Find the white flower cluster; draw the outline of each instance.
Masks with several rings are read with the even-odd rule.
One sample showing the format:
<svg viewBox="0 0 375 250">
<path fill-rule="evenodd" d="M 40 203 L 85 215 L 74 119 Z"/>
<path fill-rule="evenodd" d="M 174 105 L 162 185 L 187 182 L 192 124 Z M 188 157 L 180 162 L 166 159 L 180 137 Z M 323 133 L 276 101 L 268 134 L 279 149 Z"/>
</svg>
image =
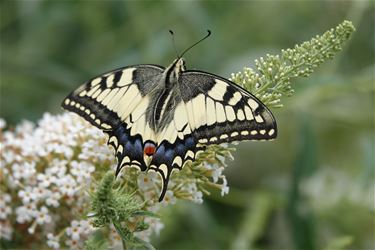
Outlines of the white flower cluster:
<svg viewBox="0 0 375 250">
<path fill-rule="evenodd" d="M 90 209 L 90 197 L 87 191 L 92 190 L 95 185 L 93 181 L 93 175 L 100 179 L 102 174 L 116 167 L 115 158 L 111 149 L 106 145 L 106 136 L 98 129 L 92 126 L 76 115 L 70 113 L 54 116 L 46 113 L 36 126 L 30 122 L 23 122 L 13 129 L 5 130 L 6 124 L 4 120 L 0 119 L 0 140 L 1 144 L 0 165 L 0 182 L 6 184 L 1 186 L 0 207 L 0 242 L 12 239 L 12 234 L 28 235 L 27 240 L 41 241 L 40 246 L 54 248 L 66 247 L 73 248 L 81 248 L 84 241 L 94 230 L 90 225 L 87 216 Z M 157 202 L 160 190 L 161 182 L 160 177 L 154 172 L 142 173 L 133 169 L 126 169 L 123 173 L 123 178 L 127 180 L 133 180 L 133 189 L 138 189 L 135 195 L 142 201 L 146 201 L 144 209 L 149 211 L 156 212 L 161 208 L 171 204 L 175 204 L 178 199 L 184 199 L 199 203 L 203 202 L 201 188 L 197 183 L 203 183 L 191 174 L 172 175 L 169 188 L 162 203 Z M 208 165 L 202 164 L 202 168 L 205 172 L 205 178 L 209 177 L 215 184 L 221 179 L 223 183 L 216 186 L 222 189 L 222 194 L 228 193 L 227 181 L 221 171 L 225 168 L 214 164 Z M 148 230 L 135 233 L 144 240 L 149 241 L 151 234 L 158 234 L 164 226 L 160 219 L 146 217 L 145 222 L 149 224 Z M 110 233 L 110 241 L 113 246 L 121 244 L 121 239 Z M 20 247 L 27 242 L 20 242 Z"/>
<path fill-rule="evenodd" d="M 58 248 L 60 239 L 65 234 L 58 231 L 64 231 L 71 219 L 85 215 L 76 211 L 83 211 L 88 206 L 88 197 L 85 192 L 91 184 L 91 175 L 95 170 L 95 166 L 86 156 L 81 149 L 80 142 L 86 138 L 98 138 L 102 137 L 99 131 L 86 126 L 81 120 L 68 114 L 57 116 L 45 114 L 36 127 L 30 122 L 24 121 L 12 131 L 2 131 L 0 137 L 2 146 L 0 171 L 1 181 L 5 184 L 2 188 L 2 198 L 0 203 L 2 232 L 1 237 L 10 240 L 13 236 L 9 232 L 26 233 L 31 234 L 42 234 L 49 247 Z M 74 154 L 76 150 L 80 151 L 79 155 Z M 5 128 L 3 119 L 0 123 Z M 54 239 L 52 235 L 60 235 Z M 67 238 L 72 238 L 68 233 Z M 36 239 L 41 235 L 35 235 Z M 55 244 L 50 243 L 54 240 Z"/>
</svg>

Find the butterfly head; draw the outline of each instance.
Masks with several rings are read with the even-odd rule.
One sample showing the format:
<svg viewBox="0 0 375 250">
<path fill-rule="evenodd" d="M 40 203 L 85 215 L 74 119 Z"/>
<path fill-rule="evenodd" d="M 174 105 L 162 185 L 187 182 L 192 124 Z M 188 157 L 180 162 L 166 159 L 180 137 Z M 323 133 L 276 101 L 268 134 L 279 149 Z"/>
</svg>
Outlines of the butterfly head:
<svg viewBox="0 0 375 250">
<path fill-rule="evenodd" d="M 185 64 L 185 60 L 182 58 L 179 58 L 175 59 L 175 60 L 173 64 L 174 64 L 174 71 L 175 71 L 177 75 L 181 72 L 186 70 Z"/>
<path fill-rule="evenodd" d="M 178 58 L 173 61 L 173 62 L 166 70 L 165 72 L 167 80 L 167 82 L 175 83 L 178 79 L 181 73 L 181 72 L 185 71 L 185 60 L 182 58 Z"/>
</svg>

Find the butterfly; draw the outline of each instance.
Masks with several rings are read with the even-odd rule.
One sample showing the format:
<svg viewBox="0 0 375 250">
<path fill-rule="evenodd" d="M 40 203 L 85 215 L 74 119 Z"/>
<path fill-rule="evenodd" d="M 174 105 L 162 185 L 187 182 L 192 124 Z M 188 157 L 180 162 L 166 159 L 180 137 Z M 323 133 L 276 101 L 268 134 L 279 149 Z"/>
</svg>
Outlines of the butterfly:
<svg viewBox="0 0 375 250">
<path fill-rule="evenodd" d="M 171 173 L 173 169 L 181 169 L 187 161 L 194 161 L 198 153 L 204 150 L 207 145 L 246 140 L 267 140 L 274 139 L 277 135 L 277 125 L 274 117 L 268 108 L 259 100 L 243 88 L 224 78 L 207 72 L 196 70 L 186 70 L 184 59 L 179 56 L 166 68 L 158 65 L 144 64 L 129 66 L 117 69 L 93 78 L 85 83 L 66 97 L 62 103 L 62 107 L 79 115 L 108 135 L 108 144 L 114 148 L 118 164 L 116 171 L 116 177 L 125 166 L 134 166 L 143 171 L 155 171 L 162 177 L 162 186 L 159 201 L 163 200 Z"/>
</svg>

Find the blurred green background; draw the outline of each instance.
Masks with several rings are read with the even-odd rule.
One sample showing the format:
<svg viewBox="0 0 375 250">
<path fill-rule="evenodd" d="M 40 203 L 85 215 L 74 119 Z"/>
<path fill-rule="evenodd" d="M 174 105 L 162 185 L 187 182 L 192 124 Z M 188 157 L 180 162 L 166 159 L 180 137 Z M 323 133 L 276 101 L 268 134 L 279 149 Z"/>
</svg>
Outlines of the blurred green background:
<svg viewBox="0 0 375 250">
<path fill-rule="evenodd" d="M 44 112 L 61 113 L 60 102 L 72 90 L 91 77 L 112 69 L 131 64 L 152 63 L 166 66 L 176 57 L 168 30 L 174 30 L 177 48 L 181 51 L 211 30 L 213 35 L 186 55 L 187 67 L 208 71 L 227 77 L 247 66 L 252 66 L 255 59 L 268 53 L 275 54 L 324 32 L 348 18 L 358 28 L 345 48 L 334 60 L 324 64 L 309 78 L 294 82 L 296 93 L 292 98 L 283 98 L 284 108 L 273 111 L 279 125 L 279 138 L 272 142 L 246 142 L 237 147 L 234 160 L 225 171 L 229 181 L 230 193 L 225 198 L 216 193 L 206 198 L 203 205 L 181 203 L 162 214 L 166 226 L 160 236 L 154 238 L 154 245 L 159 249 L 362 249 L 375 249 L 374 156 L 374 65 L 375 42 L 374 25 L 375 6 L 373 1 L 207 1 L 142 1 L 1 1 L 1 31 L 0 115 L 13 125 L 23 119 L 36 121 Z"/>
</svg>

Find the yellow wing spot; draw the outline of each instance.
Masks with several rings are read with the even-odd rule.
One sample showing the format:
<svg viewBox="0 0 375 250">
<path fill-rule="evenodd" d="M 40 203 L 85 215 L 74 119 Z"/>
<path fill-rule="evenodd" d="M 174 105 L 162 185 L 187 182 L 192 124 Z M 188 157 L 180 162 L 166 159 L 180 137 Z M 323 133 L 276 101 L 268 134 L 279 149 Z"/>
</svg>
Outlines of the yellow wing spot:
<svg viewBox="0 0 375 250">
<path fill-rule="evenodd" d="M 226 89 L 227 84 L 224 82 L 220 80 L 215 80 L 215 84 L 212 89 L 208 92 L 208 95 L 212 98 L 219 101 L 223 101 L 223 96 L 225 95 Z"/>
<path fill-rule="evenodd" d="M 252 120 L 254 119 L 251 109 L 247 106 L 245 106 L 244 111 L 245 109 L 245 113 L 247 120 Z"/>
<path fill-rule="evenodd" d="M 251 99 L 250 100 L 249 98 L 248 103 L 250 106 L 252 110 L 256 110 L 257 109 L 259 105 L 255 100 Z"/>
<path fill-rule="evenodd" d="M 70 101 L 70 99 L 67 99 L 64 101 L 65 105 L 69 105 Z"/>
<path fill-rule="evenodd" d="M 257 130 L 253 130 L 249 133 L 252 135 L 255 135 L 259 132 Z"/>
<path fill-rule="evenodd" d="M 227 118 L 230 121 L 234 121 L 236 118 L 234 111 L 234 109 L 230 106 L 225 106 L 225 110 Z"/>
<path fill-rule="evenodd" d="M 263 118 L 259 115 L 255 116 L 255 118 L 256 122 L 261 123 L 265 122 L 264 121 Z"/>
<path fill-rule="evenodd" d="M 242 109 L 241 109 L 239 110 L 238 110 L 237 114 L 237 118 L 241 121 L 245 119 L 245 117 L 244 113 Z"/>
<path fill-rule="evenodd" d="M 239 133 L 237 132 L 232 132 L 231 135 L 231 137 L 234 137 L 239 135 Z"/>
<path fill-rule="evenodd" d="M 130 162 L 130 158 L 127 156 L 125 157 L 124 157 L 122 161 L 120 166 L 122 167 L 123 165 L 129 163 Z"/>
<path fill-rule="evenodd" d="M 87 93 L 87 91 L 85 90 L 79 93 L 80 98 L 81 97 L 85 96 Z"/>
<path fill-rule="evenodd" d="M 224 106 L 220 103 L 216 103 L 216 116 L 217 122 L 222 123 L 220 122 L 224 122 L 226 119 L 225 111 L 224 110 Z"/>
<path fill-rule="evenodd" d="M 177 164 L 180 168 L 182 165 L 182 158 L 180 156 L 176 156 L 173 161 L 172 165 L 175 164 Z"/>
<path fill-rule="evenodd" d="M 185 159 L 189 157 L 194 158 L 194 152 L 190 150 L 188 150 L 185 156 Z"/>
<path fill-rule="evenodd" d="M 249 132 L 247 131 L 241 131 L 241 135 L 244 135 L 245 136 L 249 134 Z"/>
<path fill-rule="evenodd" d="M 206 143 L 209 141 L 205 138 L 201 139 L 200 138 L 198 142 L 201 143 Z"/>
<path fill-rule="evenodd" d="M 226 134 L 222 134 L 220 137 L 220 139 L 224 139 L 228 138 L 228 135 Z"/>
<path fill-rule="evenodd" d="M 132 81 L 133 75 L 133 71 L 137 68 L 130 68 L 126 69 L 122 71 L 122 75 L 119 81 L 118 83 L 117 81 L 117 86 L 120 87 L 130 84 Z"/>
<path fill-rule="evenodd" d="M 123 146 L 120 144 L 117 149 L 117 153 L 118 151 L 121 155 L 123 152 Z M 123 161 L 124 162 L 126 158 L 130 158 L 129 157 L 125 157 Z M 129 160 L 130 162 L 130 159 Z"/>
<path fill-rule="evenodd" d="M 101 127 L 105 129 L 111 129 L 112 128 L 109 124 L 103 123 L 102 125 L 101 123 Z"/>
<path fill-rule="evenodd" d="M 112 74 L 109 76 L 108 77 L 106 81 L 106 85 L 108 88 L 112 87 L 114 78 L 114 74 Z"/>
<path fill-rule="evenodd" d="M 101 86 L 97 85 L 99 86 L 96 86 L 89 90 L 87 94 L 88 96 L 92 96 L 99 88 Z"/>
<path fill-rule="evenodd" d="M 97 91 L 93 93 L 91 97 L 95 99 L 102 93 L 104 92 L 100 89 L 97 90 Z"/>
<path fill-rule="evenodd" d="M 108 144 L 109 143 L 113 142 L 113 143 L 115 146 L 116 148 L 118 145 L 118 141 L 116 137 L 114 136 L 112 136 L 109 140 Z"/>
<path fill-rule="evenodd" d="M 213 142 L 217 141 L 217 137 L 211 137 L 213 138 L 209 138 L 211 139 L 208 141 Z"/>
<path fill-rule="evenodd" d="M 241 100 L 242 96 L 239 92 L 235 92 L 233 96 L 229 101 L 229 104 L 233 106 L 235 105 Z"/>
<path fill-rule="evenodd" d="M 266 130 L 260 130 L 260 134 L 264 135 L 266 132 Z"/>
<path fill-rule="evenodd" d="M 102 78 L 100 77 L 99 77 L 95 79 L 91 82 L 91 85 L 92 87 L 99 84 L 101 82 Z"/>
</svg>

